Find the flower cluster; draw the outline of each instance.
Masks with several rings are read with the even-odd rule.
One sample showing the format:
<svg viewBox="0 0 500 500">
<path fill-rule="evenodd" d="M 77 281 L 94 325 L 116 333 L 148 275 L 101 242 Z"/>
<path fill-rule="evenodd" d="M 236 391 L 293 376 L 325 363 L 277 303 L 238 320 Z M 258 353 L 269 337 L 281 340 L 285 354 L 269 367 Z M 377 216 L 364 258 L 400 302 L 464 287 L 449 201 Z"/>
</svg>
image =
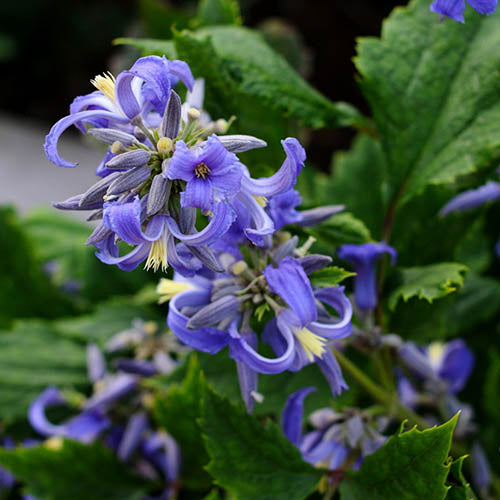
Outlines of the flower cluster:
<svg viewBox="0 0 500 500">
<path fill-rule="evenodd" d="M 299 448 L 304 460 L 316 466 L 323 467 L 333 470 L 343 467 L 351 467 L 356 470 L 361 466 L 364 457 L 374 452 L 385 442 L 386 438 L 380 433 L 384 430 L 388 419 L 375 419 L 369 413 L 354 409 L 345 409 L 341 412 L 337 412 L 330 408 L 325 408 L 317 410 L 309 416 L 309 424 L 315 429 L 304 435 L 302 431 L 303 410 L 305 397 L 316 389 L 312 387 L 307 387 L 292 394 L 287 401 L 282 416 L 282 430 L 289 440 Z"/>
<path fill-rule="evenodd" d="M 155 430 L 148 416 L 148 395 L 139 383 L 144 378 L 158 373 L 169 374 L 178 363 L 169 353 L 183 351 L 171 334 L 157 334 L 155 324 L 136 322 L 131 329 L 120 333 L 113 337 L 106 346 L 106 351 L 115 355 L 113 362 L 114 371 L 107 371 L 104 354 L 94 343 L 87 346 L 87 359 L 88 375 L 94 389 L 93 393 L 88 399 L 80 394 L 64 392 L 53 386 L 49 387 L 33 401 L 29 408 L 28 419 L 33 429 L 47 440 L 45 445 L 58 447 L 61 437 L 87 443 L 98 440 L 114 451 L 117 457 L 135 470 L 138 474 L 166 485 L 159 498 L 167 499 L 174 495 L 178 487 L 177 480 L 180 468 L 180 450 L 173 438 L 163 431 Z M 49 420 L 46 413 L 49 407 L 64 405 L 78 413 L 64 422 L 55 424 Z M 132 350 L 134 357 L 116 357 Z M 15 481 L 11 478 L 11 487 Z"/>
<path fill-rule="evenodd" d="M 58 155 L 57 144 L 63 131 L 72 125 L 110 146 L 96 173 L 101 179 L 84 193 L 55 204 L 57 208 L 65 210 L 91 210 L 90 220 L 101 221 L 87 241 L 98 249 L 97 256 L 104 263 L 116 265 L 125 270 L 132 270 L 145 260 L 147 269 L 166 269 L 168 263 L 181 274 L 191 274 L 203 265 L 215 271 L 223 270 L 216 260 L 210 247 L 224 235 L 237 217 L 246 237 L 261 247 L 272 233 L 291 218 L 295 223 L 301 216 L 294 210 L 301 198 L 292 189 L 304 164 L 305 152 L 296 139 L 288 138 L 282 142 L 287 157 L 280 169 L 271 178 L 253 179 L 235 154 L 267 145 L 263 140 L 243 135 L 217 135 L 227 131 L 228 123 L 220 120 L 214 121 L 200 109 L 203 98 L 203 80 L 195 81 L 187 64 L 182 61 L 169 61 L 165 57 L 151 56 L 139 59 L 130 69 L 119 74 L 116 79 L 110 75 L 96 77 L 92 82 L 98 90 L 75 99 L 70 108 L 70 114 L 55 124 L 46 138 L 45 149 L 48 158 L 57 165 L 64 167 L 77 166 Z M 181 79 L 189 91 L 184 105 L 172 87 Z M 203 229 L 197 230 L 198 210 L 210 220 Z M 120 254 L 119 241 L 134 247 L 128 253 Z M 264 210 L 265 199 L 272 198 L 268 211 Z M 276 226 L 269 213 L 276 213 Z M 322 217 L 313 211 L 311 218 Z"/>
</svg>

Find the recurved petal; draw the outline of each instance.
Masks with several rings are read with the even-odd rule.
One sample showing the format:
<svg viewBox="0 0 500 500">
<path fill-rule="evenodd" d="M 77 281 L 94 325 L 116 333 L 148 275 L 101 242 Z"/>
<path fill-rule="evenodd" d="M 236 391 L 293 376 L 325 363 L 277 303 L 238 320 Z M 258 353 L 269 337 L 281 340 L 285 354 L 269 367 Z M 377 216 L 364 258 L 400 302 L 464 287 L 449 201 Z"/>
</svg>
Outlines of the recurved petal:
<svg viewBox="0 0 500 500">
<path fill-rule="evenodd" d="M 169 327 L 179 339 L 186 344 L 200 351 L 215 354 L 228 344 L 230 337 L 228 333 L 214 328 L 188 329 L 187 324 L 190 319 L 179 311 L 186 306 L 199 306 L 206 305 L 210 299 L 210 290 L 196 290 L 194 291 L 186 291 L 175 296 L 170 302 L 169 311 L 167 318 L 167 323 Z"/>
<path fill-rule="evenodd" d="M 430 10 L 443 16 L 447 16 L 456 21 L 463 23 L 465 22 L 463 15 L 465 8 L 465 0 L 436 0 L 430 5 Z"/>
<path fill-rule="evenodd" d="M 292 188 L 296 183 L 298 175 L 303 167 L 306 156 L 304 148 L 300 144 L 295 138 L 288 138 L 281 142 L 286 152 L 286 158 L 279 171 L 269 178 L 253 179 L 246 175 L 242 178 L 242 186 L 246 188 L 253 194 L 260 196 L 270 197 L 277 194 L 282 193 Z"/>
<path fill-rule="evenodd" d="M 299 262 L 295 259 L 291 257 L 286 257 L 280 261 L 277 268 L 268 265 L 264 270 L 264 274 L 270 289 L 281 297 L 298 317 L 303 327 L 317 319 L 317 313 L 312 288 L 308 278 Z"/>
<path fill-rule="evenodd" d="M 312 392 L 316 391 L 316 387 L 307 387 L 297 391 L 288 397 L 282 415 L 282 428 L 283 432 L 292 443 L 299 448 L 302 437 L 302 426 L 304 403 L 305 398 Z"/>
<path fill-rule="evenodd" d="M 181 232 L 177 223 L 172 217 L 167 217 L 167 224 L 172 234 L 179 240 L 188 245 L 194 246 L 203 245 L 209 245 L 225 234 L 235 219 L 235 214 L 231 207 L 226 202 L 221 202 L 216 204 L 214 211 L 214 215 L 206 227 L 201 231 L 190 234 L 185 234 Z"/>
<path fill-rule="evenodd" d="M 189 91 L 193 90 L 194 83 L 195 81 L 191 71 L 188 65 L 185 61 L 179 60 L 168 60 L 167 66 L 169 74 L 180 80 L 185 84 Z"/>
<path fill-rule="evenodd" d="M 50 161 L 59 166 L 64 167 L 76 167 L 77 163 L 68 162 L 61 157 L 58 152 L 57 147 L 59 139 L 63 132 L 72 125 L 81 122 L 90 122 L 97 118 L 101 118 L 121 123 L 126 123 L 128 119 L 113 112 L 100 110 L 89 110 L 66 116 L 54 124 L 46 138 L 44 145 L 45 154 Z"/>
<path fill-rule="evenodd" d="M 313 293 L 316 299 L 334 308 L 338 314 L 339 318 L 332 317 L 330 322 L 327 323 L 318 321 L 311 322 L 308 326 L 309 330 L 323 337 L 331 339 L 339 339 L 350 335 L 352 326 L 352 305 L 344 293 L 345 287 L 330 287 L 317 290 Z"/>
<path fill-rule="evenodd" d="M 251 369 L 256 372 L 266 374 L 273 374 L 280 373 L 289 368 L 294 358 L 294 347 L 295 343 L 293 337 L 290 331 L 282 333 L 276 328 L 274 323 L 266 327 L 268 335 L 272 335 L 279 336 L 281 344 L 283 344 L 283 348 L 276 358 L 270 358 L 260 355 L 254 346 L 250 344 L 242 337 L 237 328 L 236 321 L 229 326 L 230 342 L 230 354 L 232 358 L 247 365 Z"/>
</svg>

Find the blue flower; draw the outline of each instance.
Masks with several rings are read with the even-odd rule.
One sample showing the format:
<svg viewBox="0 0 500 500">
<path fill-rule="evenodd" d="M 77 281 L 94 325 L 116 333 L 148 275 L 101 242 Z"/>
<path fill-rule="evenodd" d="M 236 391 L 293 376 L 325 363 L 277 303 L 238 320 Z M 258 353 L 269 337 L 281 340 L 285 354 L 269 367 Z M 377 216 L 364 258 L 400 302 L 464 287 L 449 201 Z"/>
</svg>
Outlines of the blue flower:
<svg viewBox="0 0 500 500">
<path fill-rule="evenodd" d="M 349 244 L 341 246 L 337 253 L 340 258 L 350 262 L 353 266 L 356 273 L 354 287 L 356 304 L 360 309 L 369 311 L 375 308 L 378 301 L 376 285 L 376 263 L 383 254 L 387 253 L 391 255 L 393 264 L 394 264 L 397 256 L 395 249 L 384 242 L 378 243 L 368 243 L 359 245 Z"/>
<path fill-rule="evenodd" d="M 373 424 L 366 422 L 360 414 L 346 415 L 336 412 L 329 408 L 320 409 L 310 415 L 309 422 L 315 429 L 304 435 L 302 431 L 302 427 L 304 400 L 316 388 L 308 387 L 289 395 L 282 414 L 282 431 L 292 443 L 297 446 L 305 461 L 317 466 L 326 467 L 332 470 L 340 468 L 355 449 L 359 455 L 352 468 L 359 469 L 364 457 L 374 452 L 385 442 L 386 438 L 380 434 Z"/>
<path fill-rule="evenodd" d="M 240 183 L 243 171 L 239 166 L 239 161 L 235 155 L 227 151 L 216 136 L 212 135 L 208 139 L 203 149 L 192 152 L 182 140 L 176 142 L 175 152 L 164 174 L 171 180 L 180 179 L 186 181 L 185 191 L 181 195 L 181 205 L 199 208 L 203 211 L 213 211 L 216 196 L 220 198 L 226 196 L 234 197 L 240 190 Z"/>
<path fill-rule="evenodd" d="M 81 131 L 85 133 L 84 123 L 100 128 L 115 128 L 132 134 L 134 126 L 132 122 L 142 115 L 147 120 L 151 111 L 162 116 L 169 98 L 172 84 L 177 78 L 182 80 L 188 88 L 192 89 L 194 79 L 189 68 L 185 62 L 176 60 L 171 62 L 164 57 L 148 56 L 137 60 L 130 70 L 121 72 L 116 79 L 111 75 L 98 76 L 91 82 L 98 90 L 87 95 L 76 98 L 70 106 L 70 115 L 59 120 L 51 129 L 46 138 L 44 147 L 48 159 L 57 165 L 63 167 L 74 167 L 78 164 L 64 160 L 58 153 L 57 148 L 59 138 L 64 131 L 72 125 L 76 125 Z"/>
<path fill-rule="evenodd" d="M 45 414 L 46 408 L 55 405 L 65 404 L 66 400 L 62 395 L 54 386 L 49 387 L 31 403 L 28 414 L 29 421 L 33 428 L 39 433 L 47 437 L 59 436 L 76 440 L 86 443 L 92 442 L 106 429 L 110 426 L 110 421 L 103 413 L 100 408 L 92 408 L 84 411 L 66 422 L 62 424 L 56 425 L 49 422 Z"/>
<path fill-rule="evenodd" d="M 465 22 L 463 14 L 464 14 L 466 6 L 465 0 L 435 0 L 431 5 L 430 9 L 431 11 L 441 15 L 441 19 L 445 16 L 449 17 L 454 20 L 463 23 Z M 467 3 L 475 10 L 482 14 L 489 15 L 496 11 L 497 5 L 497 0 L 467 0 Z"/>
</svg>

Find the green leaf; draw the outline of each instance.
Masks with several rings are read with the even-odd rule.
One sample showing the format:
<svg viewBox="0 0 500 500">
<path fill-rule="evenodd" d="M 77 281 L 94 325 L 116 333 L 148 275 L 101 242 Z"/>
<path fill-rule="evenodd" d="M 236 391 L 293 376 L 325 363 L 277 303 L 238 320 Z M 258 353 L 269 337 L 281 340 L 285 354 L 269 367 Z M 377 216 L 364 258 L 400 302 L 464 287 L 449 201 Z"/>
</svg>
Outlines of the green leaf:
<svg viewBox="0 0 500 500">
<path fill-rule="evenodd" d="M 500 309 L 500 281 L 491 278 L 478 276 L 472 273 L 467 275 L 463 287 L 458 295 L 456 300 L 449 309 L 447 315 L 447 320 L 448 330 L 455 333 L 471 331 L 477 326 L 495 317 Z"/>
<path fill-rule="evenodd" d="M 382 230 L 388 203 L 387 199 L 387 180 L 385 158 L 379 142 L 370 136 L 360 134 L 356 137 L 350 151 L 336 153 L 333 158 L 331 176 L 327 183 L 328 199 L 337 204 L 344 204 L 355 216 L 363 221 L 378 240 L 382 239 Z"/>
<path fill-rule="evenodd" d="M 248 28 L 236 26 L 215 26 L 201 29 L 194 33 L 183 31 L 175 40 L 178 57 L 185 60 L 192 66 L 193 72 L 197 77 L 204 77 L 207 81 L 207 88 L 214 84 L 218 72 L 229 72 L 240 93 L 258 98 L 267 106 L 296 119 L 304 125 L 317 128 L 349 125 L 361 119 L 358 111 L 346 103 L 333 103 L 314 89 L 294 71 L 285 59 L 268 46 L 260 34 Z M 150 53 L 159 54 L 167 53 L 172 46 L 167 42 L 164 48 L 161 41 L 120 39 L 120 43 L 129 43 Z M 193 48 L 196 44 L 193 38 L 197 40 L 200 47 L 203 51 L 203 56 L 187 50 L 179 43 L 189 43 Z M 217 57 L 215 60 L 202 60 L 208 52 L 207 47 L 210 43 Z M 203 65 L 204 71 L 198 71 L 199 65 Z M 233 108 L 232 113 L 237 114 L 238 110 Z M 232 91 L 228 88 L 228 94 Z"/>
<path fill-rule="evenodd" d="M 135 38 L 121 37 L 113 40 L 113 45 L 130 45 L 140 50 L 145 55 L 152 55 L 165 56 L 170 59 L 177 59 L 177 53 L 173 41 L 169 40 L 162 40 L 150 38 Z"/>
<path fill-rule="evenodd" d="M 148 483 L 132 474 L 128 469 L 126 465 L 119 461 L 112 451 L 98 442 L 88 445 L 73 441 L 65 440 L 60 449 L 52 449 L 42 446 L 31 448 L 19 447 L 13 450 L 7 450 L 0 448 L 0 464 L 12 472 L 16 478 L 25 482 L 27 493 L 34 496 L 48 500 L 84 500 L 95 499 L 118 500 L 139 500 L 144 497 Z"/>
<path fill-rule="evenodd" d="M 404 203 L 422 191 L 427 185 L 452 183 L 461 176 L 494 166 L 500 158 L 500 80 L 496 77 L 500 63 L 500 54 L 496 49 L 500 41 L 500 16 L 483 16 L 471 9 L 466 10 L 466 24 L 434 22 L 427 0 L 413 0 L 408 7 L 396 9 L 383 25 L 381 39 L 367 38 L 359 40 L 356 65 L 361 77 L 361 87 L 372 108 L 376 125 L 387 159 L 391 201 Z"/>
<path fill-rule="evenodd" d="M 440 263 L 427 266 L 417 267 L 402 269 L 402 284 L 390 294 L 388 306 L 393 311 L 401 298 L 406 302 L 410 299 L 414 297 L 425 300 L 431 303 L 436 299 L 442 298 L 455 291 L 458 287 L 462 286 L 464 278 L 463 275 L 468 268 L 464 265 L 456 263 Z"/>
<path fill-rule="evenodd" d="M 208 462 L 208 457 L 201 438 L 201 432 L 197 420 L 201 415 L 201 402 L 205 384 L 205 380 L 195 356 L 191 356 L 185 377 L 181 385 L 171 385 L 165 393 L 161 393 L 156 397 L 154 411 L 157 423 L 173 436 L 178 443 L 182 451 L 184 466 L 181 473 L 183 481 L 188 488 L 199 489 L 207 489 L 211 483 L 209 476 L 203 468 Z"/>
<path fill-rule="evenodd" d="M 366 457 L 360 470 L 356 472 L 348 472 L 340 487 L 341 500 L 420 500 L 424 499 L 443 500 L 447 492 L 445 481 L 450 468 L 449 464 L 445 465 L 451 444 L 452 436 L 457 421 L 458 415 L 441 426 L 421 431 L 414 428 L 404 433 L 402 427 L 396 435 L 391 436 L 387 442 L 373 454 Z"/>
<path fill-rule="evenodd" d="M 14 328 L 7 332 L 0 332 L 0 404 L 2 411 L 2 419 L 8 420 L 19 417 L 26 417 L 28 406 L 47 386 L 54 385 L 60 388 L 88 385 L 87 376 L 85 350 L 84 346 L 80 345 L 59 337 L 50 323 L 37 320 L 27 320 L 17 322 Z"/>
<path fill-rule="evenodd" d="M 285 438 L 276 424 L 269 421 L 265 427 L 255 417 L 248 415 L 241 405 L 235 406 L 226 399 L 219 396 L 208 387 L 203 398 L 201 426 L 207 449 L 211 460 L 207 468 L 217 484 L 233 493 L 241 500 L 299 500 L 304 498 L 315 489 L 322 473 L 303 461 L 297 448 Z"/>
<path fill-rule="evenodd" d="M 114 335 L 122 331 L 130 329 L 134 320 L 154 321 L 158 321 L 162 318 L 153 308 L 147 305 L 140 305 L 135 303 L 135 298 L 116 297 L 116 298 L 98 304 L 94 312 L 90 314 L 56 320 L 53 324 L 54 327 L 60 335 L 71 339 L 83 342 L 96 342 L 102 346 Z"/>
<path fill-rule="evenodd" d="M 449 489 L 446 496 L 446 500 L 473 500 L 476 498 L 464 476 L 462 472 L 463 461 L 468 457 L 466 456 L 462 456 L 451 463 L 447 483 Z"/>
<path fill-rule="evenodd" d="M 2 244 L 0 251 L 0 328 L 8 328 L 13 318 L 31 317 L 35 316 L 52 317 L 73 312 L 72 306 L 54 286 L 50 283 L 42 269 L 42 264 L 36 257 L 34 243 L 24 229 L 13 208 L 9 207 L 0 207 L 0 240 Z"/>
<path fill-rule="evenodd" d="M 90 225 L 76 220 L 70 217 L 58 214 L 55 210 L 40 209 L 31 213 L 22 223 L 24 228 L 31 237 L 36 246 L 37 256 L 41 262 L 53 261 L 59 266 L 53 277 L 54 282 L 62 287 L 66 283 L 76 282 L 79 286 L 81 296 L 86 299 L 89 305 L 111 296 L 132 293 L 149 281 L 152 275 L 147 273 L 140 269 L 129 273 L 112 266 L 104 264 L 95 257 L 95 249 L 84 244 L 93 229 Z"/>
<path fill-rule="evenodd" d="M 332 217 L 327 221 L 319 226 L 309 228 L 305 228 L 307 233 L 317 238 L 318 243 L 330 249 L 325 252 L 331 254 L 334 246 L 346 243 L 360 244 L 368 242 L 371 240 L 370 232 L 363 222 L 355 217 L 349 212 L 338 214 Z"/>
<path fill-rule="evenodd" d="M 197 20 L 200 26 L 223 25 L 238 25 L 242 23 L 241 15 L 239 5 L 237 0 L 200 0 L 198 7 Z"/>
<path fill-rule="evenodd" d="M 333 266 L 331 267 L 327 267 L 313 273 L 309 277 L 312 285 L 320 287 L 331 287 L 336 285 L 341 282 L 347 278 L 351 277 L 356 275 L 356 273 L 350 272 L 342 268 Z"/>
</svg>

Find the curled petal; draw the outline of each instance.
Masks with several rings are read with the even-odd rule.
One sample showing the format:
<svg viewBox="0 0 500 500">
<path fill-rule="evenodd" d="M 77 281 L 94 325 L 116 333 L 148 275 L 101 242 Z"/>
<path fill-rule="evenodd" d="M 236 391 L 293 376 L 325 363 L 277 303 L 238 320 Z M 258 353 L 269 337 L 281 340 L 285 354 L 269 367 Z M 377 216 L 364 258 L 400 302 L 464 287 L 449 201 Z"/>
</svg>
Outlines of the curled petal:
<svg viewBox="0 0 500 500">
<path fill-rule="evenodd" d="M 465 385 L 471 373 L 474 366 L 474 356 L 472 352 L 461 339 L 457 339 L 446 344 L 440 368 L 438 373 L 440 377 L 447 381 L 450 392 L 455 393 L 459 392 Z"/>
<path fill-rule="evenodd" d="M 349 388 L 342 375 L 341 369 L 335 357 L 330 349 L 326 349 L 322 356 L 316 360 L 319 367 L 329 384 L 332 392 L 333 396 L 337 396 L 344 390 Z"/>
<path fill-rule="evenodd" d="M 206 305 L 210 300 L 210 290 L 196 290 L 181 293 L 177 295 L 171 300 L 167 320 L 168 326 L 181 341 L 200 351 L 215 354 L 228 344 L 230 338 L 227 332 L 213 328 L 203 328 L 195 330 L 189 329 L 187 326 L 189 318 L 179 311 L 186 306 L 199 306 Z"/>
<path fill-rule="evenodd" d="M 300 144 L 295 138 L 286 138 L 282 143 L 287 156 L 279 171 L 269 178 L 253 179 L 247 175 L 242 178 L 242 186 L 255 195 L 269 197 L 286 191 L 292 188 L 296 183 L 298 175 L 303 167 L 306 156 L 304 148 Z"/>
<path fill-rule="evenodd" d="M 45 154 L 50 161 L 59 166 L 68 168 L 77 166 L 77 163 L 68 162 L 59 155 L 57 149 L 58 141 L 63 132 L 72 125 L 81 122 L 89 122 L 96 118 L 102 118 L 108 120 L 124 123 L 128 121 L 127 118 L 110 111 L 96 110 L 87 110 L 64 117 L 54 124 L 46 138 L 44 145 Z"/>
<path fill-rule="evenodd" d="M 276 269 L 271 266 L 267 266 L 264 271 L 264 275 L 271 290 L 282 298 L 290 307 L 300 320 L 302 328 L 317 319 L 317 312 L 311 285 L 308 278 L 299 262 L 291 257 L 285 257 L 280 262 Z"/>
<path fill-rule="evenodd" d="M 95 394 L 85 403 L 84 408 L 88 410 L 96 408 L 102 408 L 119 399 L 131 393 L 137 387 L 137 379 L 135 376 L 127 374 L 119 374 L 112 379 L 104 388 Z"/>
<path fill-rule="evenodd" d="M 266 246 L 266 237 L 274 233 L 275 229 L 274 223 L 264 209 L 248 191 L 241 190 L 236 197 L 236 200 L 239 201 L 247 212 L 247 219 L 249 216 L 251 227 L 243 227 L 245 235 L 255 244 L 258 246 Z"/>
<path fill-rule="evenodd" d="M 193 91 L 195 81 L 191 71 L 188 65 L 185 61 L 179 60 L 172 60 L 168 62 L 168 70 L 169 74 L 183 82 L 189 91 Z M 171 80 L 172 85 L 175 84 Z"/>
<path fill-rule="evenodd" d="M 430 10 L 442 16 L 447 16 L 454 20 L 458 22 L 464 23 L 465 22 L 463 14 L 465 10 L 465 0 L 436 0 L 430 5 Z"/>
<path fill-rule="evenodd" d="M 279 336 L 281 341 L 285 346 L 277 358 L 268 358 L 259 354 L 253 346 L 246 342 L 237 329 L 236 322 L 232 322 L 228 329 L 230 336 L 230 354 L 232 358 L 247 365 L 251 369 L 256 372 L 266 374 L 273 374 L 280 373 L 288 369 L 294 358 L 294 349 L 295 343 L 292 332 L 288 331 L 283 333 L 271 325 L 268 329 L 268 334 Z"/>
<path fill-rule="evenodd" d="M 339 319 L 332 317 L 332 323 L 325 323 L 318 321 L 311 322 L 307 327 L 310 331 L 323 337 L 331 339 L 339 339 L 350 335 L 352 324 L 352 306 L 344 292 L 344 287 L 332 287 L 320 289 L 314 292 L 315 298 L 327 304 L 335 309 L 339 315 Z"/>
<path fill-rule="evenodd" d="M 169 228 L 174 237 L 186 244 L 192 246 L 205 245 L 209 245 L 225 234 L 235 219 L 235 214 L 231 207 L 225 202 L 220 202 L 215 205 L 214 214 L 207 226 L 201 231 L 190 234 L 186 234 L 182 233 L 176 221 L 170 216 L 166 216 L 166 221 Z"/>
<path fill-rule="evenodd" d="M 282 428 L 283 432 L 292 443 L 298 447 L 299 447 L 302 439 L 302 425 L 304 400 L 310 393 L 316 391 L 316 387 L 306 387 L 294 393 L 288 397 L 282 415 Z"/>
<path fill-rule="evenodd" d="M 126 116 L 130 119 L 137 117 L 142 112 L 142 104 L 137 101 L 137 95 L 134 91 L 133 85 L 133 81 L 137 79 L 143 80 L 156 98 L 154 104 L 158 113 L 163 114 L 166 103 L 170 94 L 171 86 L 168 74 L 168 63 L 166 59 L 156 56 L 147 56 L 137 60 L 130 70 L 124 71 L 118 75 L 116 82 L 115 91 L 119 104 Z"/>
<path fill-rule="evenodd" d="M 119 250 L 114 241 L 114 235 L 112 234 L 102 241 L 96 243 L 95 245 L 98 250 L 95 254 L 98 259 L 102 262 L 109 265 L 116 265 L 121 269 L 127 271 L 133 270 L 142 262 L 147 258 L 151 248 L 151 243 L 146 242 L 139 245 L 130 252 L 122 256 L 118 256 Z"/>
<path fill-rule="evenodd" d="M 118 447 L 117 454 L 122 461 L 127 461 L 134 453 L 140 444 L 144 432 L 148 426 L 148 419 L 146 413 L 141 411 L 132 415 L 129 419 L 122 438 Z"/>
<path fill-rule="evenodd" d="M 258 382 L 258 374 L 245 363 L 240 361 L 236 361 L 238 377 L 242 396 L 246 406 L 248 413 L 252 412 L 254 407 L 255 399 L 253 395 L 257 390 Z M 252 349 L 256 350 L 258 345 L 257 335 L 252 331 L 240 333 L 242 340 L 248 344 Z M 232 348 L 230 343 L 230 354 Z"/>
<path fill-rule="evenodd" d="M 497 0 L 467 0 L 467 2 L 470 6 L 481 14 L 485 15 L 489 15 L 495 12 L 497 5 Z"/>
<path fill-rule="evenodd" d="M 116 113 L 117 111 L 112 102 L 100 91 L 95 91 L 83 96 L 79 96 L 74 99 L 70 106 L 70 114 L 72 115 L 87 110 L 103 110 Z M 81 122 L 78 122 L 74 124 L 82 133 L 86 133 L 85 128 Z M 96 121 L 92 120 L 88 123 L 99 127 L 99 118 Z"/>
<path fill-rule="evenodd" d="M 117 202 L 104 203 L 103 221 L 105 225 L 115 233 L 122 240 L 132 245 L 137 245 L 146 242 L 152 242 L 158 240 L 164 231 L 166 216 L 158 215 L 152 217 L 149 222 L 145 232 L 142 230 L 141 223 L 142 217 L 141 215 L 142 205 L 141 201 L 137 195 L 132 202 L 125 203 Z"/>
</svg>

